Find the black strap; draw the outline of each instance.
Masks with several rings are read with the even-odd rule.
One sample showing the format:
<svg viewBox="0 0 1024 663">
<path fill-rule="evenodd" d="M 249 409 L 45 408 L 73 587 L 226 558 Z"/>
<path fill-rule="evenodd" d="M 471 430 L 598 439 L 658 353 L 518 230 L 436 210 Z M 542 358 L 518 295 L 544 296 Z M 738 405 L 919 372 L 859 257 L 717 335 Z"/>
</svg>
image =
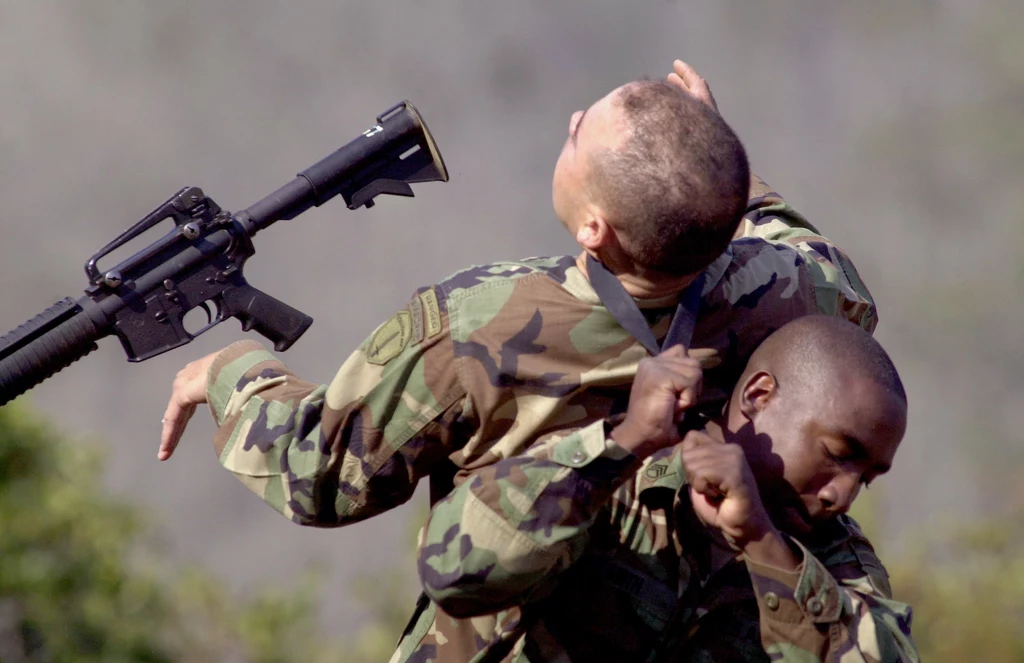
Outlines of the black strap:
<svg viewBox="0 0 1024 663">
<path fill-rule="evenodd" d="M 661 346 L 657 342 L 655 336 L 634 299 L 625 289 L 619 280 L 600 262 L 588 253 L 587 258 L 587 274 L 590 282 L 601 301 L 621 326 L 639 341 L 653 355 L 658 355 L 661 351 L 680 344 L 688 349 L 695 329 L 705 277 L 703 272 L 681 293 L 679 303 L 671 322 L 669 330 Z"/>
</svg>

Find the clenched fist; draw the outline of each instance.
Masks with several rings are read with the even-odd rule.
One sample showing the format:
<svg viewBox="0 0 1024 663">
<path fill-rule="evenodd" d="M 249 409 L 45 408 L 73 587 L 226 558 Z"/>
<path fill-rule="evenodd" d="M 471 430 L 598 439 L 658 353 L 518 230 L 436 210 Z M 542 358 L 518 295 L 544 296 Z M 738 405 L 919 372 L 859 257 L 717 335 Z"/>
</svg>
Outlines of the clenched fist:
<svg viewBox="0 0 1024 663">
<path fill-rule="evenodd" d="M 682 420 L 687 409 L 696 404 L 701 389 L 702 369 L 697 359 L 690 357 L 683 346 L 677 345 L 656 356 L 641 360 L 631 390 L 626 418 L 611 433 L 612 439 L 620 446 L 640 458 L 644 458 L 663 448 L 675 445 L 681 441 L 678 425 Z"/>
<path fill-rule="evenodd" d="M 694 511 L 702 522 L 721 531 L 724 537 L 749 559 L 784 569 L 795 569 L 801 560 L 768 515 L 742 446 L 720 441 L 701 431 L 688 431 L 684 440 L 680 435 L 679 426 L 689 408 L 696 404 L 701 390 L 702 370 L 698 361 L 681 346 L 675 346 L 654 357 L 641 360 L 631 391 L 626 418 L 610 432 L 612 439 L 620 446 L 642 459 L 661 449 L 681 444 L 681 457 L 687 477 Z"/>
<path fill-rule="evenodd" d="M 739 549 L 743 549 L 749 542 L 760 540 L 775 528 L 763 503 L 754 477 L 743 450 L 739 445 L 721 442 L 700 431 L 689 431 L 681 446 L 681 458 L 689 484 L 694 511 L 705 524 L 719 529 L 728 541 Z"/>
</svg>

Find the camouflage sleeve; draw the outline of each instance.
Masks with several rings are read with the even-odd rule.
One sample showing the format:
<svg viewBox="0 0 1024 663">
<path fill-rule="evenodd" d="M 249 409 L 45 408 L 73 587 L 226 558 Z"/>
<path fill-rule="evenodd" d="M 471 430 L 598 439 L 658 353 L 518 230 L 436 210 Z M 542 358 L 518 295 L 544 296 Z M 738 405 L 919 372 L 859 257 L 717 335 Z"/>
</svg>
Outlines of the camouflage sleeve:
<svg viewBox="0 0 1024 663">
<path fill-rule="evenodd" d="M 819 310 L 824 314 L 845 317 L 870 332 L 874 331 L 878 320 L 876 307 L 873 298 L 847 254 L 825 237 L 806 219 L 756 175 L 753 175 L 747 211 L 733 239 L 756 237 L 771 242 L 787 244 L 797 249 L 807 258 Z"/>
<path fill-rule="evenodd" d="M 795 542 L 804 556 L 798 571 L 790 572 L 746 560 L 760 612 L 762 646 L 773 660 L 893 663 L 897 662 L 918 663 L 919 659 L 910 631 L 912 612 L 910 606 L 892 599 L 887 573 L 867 540 L 851 520 L 844 519 L 854 536 L 843 547 L 817 558 L 799 542 Z"/>
<path fill-rule="evenodd" d="M 477 471 L 434 507 L 420 537 L 418 569 L 426 594 L 451 616 L 464 617 L 490 613 L 543 598 L 553 588 L 552 577 L 578 560 L 588 542 L 588 529 L 617 487 L 629 479 L 641 465 L 639 460 L 609 439 L 603 419 L 564 437 L 552 438 L 534 446 L 523 455 L 511 457 Z"/>
<path fill-rule="evenodd" d="M 460 416 L 465 393 L 457 377 L 445 303 L 433 287 L 417 292 L 409 306 L 378 327 L 344 363 L 329 386 L 302 381 L 257 342 L 249 340 L 233 344 L 218 354 L 210 370 L 207 393 L 209 406 L 218 426 L 213 445 L 222 465 L 279 512 L 299 524 L 328 528 L 362 520 L 404 502 L 412 495 L 418 479 L 428 473 L 433 464 L 453 451 L 453 422 Z"/>
</svg>

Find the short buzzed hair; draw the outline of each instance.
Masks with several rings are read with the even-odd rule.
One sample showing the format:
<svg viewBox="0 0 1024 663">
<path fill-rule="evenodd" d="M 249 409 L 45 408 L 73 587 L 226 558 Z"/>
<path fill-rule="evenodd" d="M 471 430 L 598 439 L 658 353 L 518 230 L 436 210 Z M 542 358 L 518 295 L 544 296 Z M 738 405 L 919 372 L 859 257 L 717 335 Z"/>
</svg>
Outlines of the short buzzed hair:
<svg viewBox="0 0 1024 663">
<path fill-rule="evenodd" d="M 738 384 L 744 384 L 749 376 L 762 369 L 774 374 L 781 389 L 794 386 L 798 389 L 826 390 L 830 388 L 830 380 L 838 374 L 847 373 L 872 381 L 897 398 L 906 406 L 907 396 L 898 372 L 891 359 L 879 342 L 866 331 L 853 323 L 841 318 L 824 315 L 811 315 L 796 319 L 784 325 L 762 342 L 752 355 Z"/>
<path fill-rule="evenodd" d="M 615 149 L 602 150 L 590 161 L 594 196 L 609 214 L 609 221 L 619 234 L 624 252 L 641 268 L 674 275 L 687 275 L 702 271 L 728 247 L 746 207 L 750 178 L 747 156 L 739 139 L 721 116 L 698 100 L 665 82 L 642 80 L 624 86 L 612 101 L 622 109 L 630 129 L 626 140 Z"/>
</svg>

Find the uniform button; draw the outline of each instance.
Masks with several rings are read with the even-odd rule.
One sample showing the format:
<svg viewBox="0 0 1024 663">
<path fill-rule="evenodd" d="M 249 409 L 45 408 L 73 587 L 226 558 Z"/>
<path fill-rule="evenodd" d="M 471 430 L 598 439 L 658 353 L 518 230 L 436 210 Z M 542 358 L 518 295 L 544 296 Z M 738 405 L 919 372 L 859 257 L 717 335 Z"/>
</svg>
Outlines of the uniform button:
<svg viewBox="0 0 1024 663">
<path fill-rule="evenodd" d="M 806 606 L 808 610 L 812 615 L 817 616 L 823 612 L 824 608 L 822 601 L 817 598 L 810 598 L 807 603 Z"/>
<path fill-rule="evenodd" d="M 776 610 L 779 605 L 779 597 L 773 592 L 767 592 L 764 596 L 764 601 L 767 607 L 771 610 Z"/>
<path fill-rule="evenodd" d="M 582 451 L 576 451 L 571 457 L 571 462 L 575 464 L 580 464 L 587 460 L 587 454 Z"/>
</svg>

